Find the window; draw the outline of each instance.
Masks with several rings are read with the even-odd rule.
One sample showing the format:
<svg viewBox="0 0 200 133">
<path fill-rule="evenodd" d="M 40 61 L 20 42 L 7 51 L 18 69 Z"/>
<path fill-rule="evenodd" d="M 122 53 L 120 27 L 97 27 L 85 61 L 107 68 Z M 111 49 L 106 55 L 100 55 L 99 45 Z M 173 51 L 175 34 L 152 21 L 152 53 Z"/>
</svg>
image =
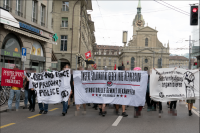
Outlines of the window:
<svg viewBox="0 0 200 133">
<path fill-rule="evenodd" d="M 146 38 L 145 41 L 145 46 L 148 46 L 148 38 Z"/>
<path fill-rule="evenodd" d="M 104 57 L 103 61 L 103 65 L 106 66 L 106 57 Z"/>
<path fill-rule="evenodd" d="M 115 58 L 114 63 L 115 65 L 117 62 Z"/>
<path fill-rule="evenodd" d="M 69 2 L 63 2 L 62 11 L 69 11 Z"/>
<path fill-rule="evenodd" d="M 111 65 L 111 58 L 109 58 L 109 65 Z"/>
<path fill-rule="evenodd" d="M 67 51 L 67 36 L 61 35 L 61 51 Z"/>
<path fill-rule="evenodd" d="M 148 63 L 148 59 L 145 59 L 145 63 Z"/>
<path fill-rule="evenodd" d="M 54 22 L 52 17 L 51 27 L 53 28 L 53 22 Z"/>
<path fill-rule="evenodd" d="M 10 5 L 10 0 L 4 0 L 4 4 L 3 7 L 8 10 L 9 10 L 10 13 L 12 11 L 12 9 Z"/>
<path fill-rule="evenodd" d="M 132 71 L 135 66 L 135 58 L 133 56 L 131 59 L 131 69 Z"/>
<path fill-rule="evenodd" d="M 34 0 L 32 2 L 32 22 L 38 23 L 37 22 L 37 18 L 36 20 L 37 12 L 37 2 Z"/>
<path fill-rule="evenodd" d="M 41 26 L 45 26 L 45 6 L 43 5 L 41 5 Z"/>
<path fill-rule="evenodd" d="M 16 0 L 16 14 L 19 16 L 23 17 L 23 13 L 21 12 L 22 8 L 22 0 Z"/>
<path fill-rule="evenodd" d="M 66 17 L 67 18 L 62 18 L 62 27 L 68 27 L 68 18 Z"/>
</svg>

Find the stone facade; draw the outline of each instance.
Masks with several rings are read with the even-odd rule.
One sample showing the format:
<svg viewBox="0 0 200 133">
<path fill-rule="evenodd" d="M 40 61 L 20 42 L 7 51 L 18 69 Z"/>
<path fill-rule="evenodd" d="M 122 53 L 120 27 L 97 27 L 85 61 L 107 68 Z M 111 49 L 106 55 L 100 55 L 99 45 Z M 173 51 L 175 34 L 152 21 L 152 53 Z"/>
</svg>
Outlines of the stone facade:
<svg viewBox="0 0 200 133">
<path fill-rule="evenodd" d="M 57 34 L 58 38 L 57 42 L 58 44 L 53 46 L 53 49 L 56 56 L 58 60 L 58 64 L 56 67 L 61 70 L 62 64 L 67 62 L 70 63 L 73 69 L 75 69 L 77 64 L 76 57 L 78 55 L 82 58 L 80 66 L 85 66 L 85 53 L 89 51 L 93 52 L 92 47 L 95 42 L 94 30 L 94 23 L 91 19 L 91 18 L 90 14 L 87 14 L 87 10 L 92 10 L 92 5 L 91 0 L 88 0 L 86 5 L 86 1 L 78 1 L 70 0 L 68 1 L 54 0 L 53 5 L 53 12 L 52 27 L 55 33 Z M 63 48 L 62 36 L 66 36 L 65 42 L 64 46 L 67 48 Z M 74 15 L 73 12 L 73 7 L 74 9 Z M 72 33 L 72 29 L 73 31 L 73 36 Z M 72 59 L 71 56 L 71 52 L 72 54 Z"/>
<path fill-rule="evenodd" d="M 19 43 L 20 47 L 20 52 L 22 47 L 28 48 L 27 49 L 27 55 L 26 60 L 24 64 L 24 68 L 22 67 L 22 63 L 20 57 L 19 59 L 15 58 L 11 59 L 15 63 L 19 61 L 18 65 L 21 69 L 33 67 L 36 67 L 37 71 L 38 72 L 39 72 L 45 69 L 49 69 L 51 67 L 52 45 L 53 44 L 52 40 L 52 36 L 54 33 L 51 27 L 51 23 L 52 15 L 51 13 L 52 9 L 52 1 L 46 1 L 24 0 L 17 0 L 19 1 L 13 0 L 2 0 L 4 1 L 0 1 L 0 6 L 6 8 L 15 19 L 21 23 L 25 24 L 25 25 L 33 27 L 41 31 L 37 34 L 27 29 L 23 28 L 20 25 L 20 28 L 16 28 L 8 25 L 2 24 L 0 24 L 0 47 L 1 49 L 5 49 L 5 45 L 9 37 L 13 37 Z M 1 53 L 3 61 L 0 63 L 2 63 L 2 67 L 6 67 L 6 62 L 8 57 L 3 54 L 5 53 Z M 31 50 L 33 49 L 34 45 L 40 46 L 40 48 L 36 48 L 36 50 L 39 50 L 37 55 L 31 54 Z M 33 3 L 35 7 L 35 11 L 34 11 L 36 15 L 33 18 Z M 42 13 L 41 13 L 41 9 L 43 9 L 43 13 Z M 42 18 L 41 14 L 44 16 Z M 33 57 L 38 57 L 36 58 L 31 58 Z"/>
<path fill-rule="evenodd" d="M 103 70 L 105 67 L 106 65 L 109 70 L 113 70 L 116 63 L 116 66 L 120 66 L 119 61 L 119 57 L 120 51 L 122 47 L 116 46 L 101 45 L 97 45 L 96 48 L 96 50 L 94 54 L 95 55 L 94 60 L 96 64 L 97 65 L 99 70 Z"/>
<path fill-rule="evenodd" d="M 175 68 L 173 67 L 188 69 L 189 63 L 189 59 L 183 56 L 170 56 L 169 59 L 169 68 Z"/>
</svg>

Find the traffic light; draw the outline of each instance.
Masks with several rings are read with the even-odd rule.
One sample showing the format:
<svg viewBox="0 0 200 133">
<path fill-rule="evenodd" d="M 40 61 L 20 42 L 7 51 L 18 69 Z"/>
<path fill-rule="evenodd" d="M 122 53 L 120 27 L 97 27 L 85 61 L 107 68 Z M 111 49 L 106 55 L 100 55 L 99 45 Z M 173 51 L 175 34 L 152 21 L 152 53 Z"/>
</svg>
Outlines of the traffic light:
<svg viewBox="0 0 200 133">
<path fill-rule="evenodd" d="M 82 57 L 78 56 L 78 64 L 82 63 L 81 62 L 81 58 Z"/>
<path fill-rule="evenodd" d="M 190 25 L 198 25 L 198 6 L 191 6 L 190 17 Z"/>
</svg>

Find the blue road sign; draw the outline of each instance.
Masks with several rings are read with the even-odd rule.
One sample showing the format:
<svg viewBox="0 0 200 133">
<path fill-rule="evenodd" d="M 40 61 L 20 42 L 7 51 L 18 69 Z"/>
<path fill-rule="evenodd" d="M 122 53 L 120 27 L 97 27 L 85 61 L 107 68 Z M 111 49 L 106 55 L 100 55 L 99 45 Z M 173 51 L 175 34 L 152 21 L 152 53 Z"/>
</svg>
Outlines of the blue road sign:
<svg viewBox="0 0 200 133">
<path fill-rule="evenodd" d="M 26 56 L 26 48 L 22 48 L 22 56 Z"/>
</svg>

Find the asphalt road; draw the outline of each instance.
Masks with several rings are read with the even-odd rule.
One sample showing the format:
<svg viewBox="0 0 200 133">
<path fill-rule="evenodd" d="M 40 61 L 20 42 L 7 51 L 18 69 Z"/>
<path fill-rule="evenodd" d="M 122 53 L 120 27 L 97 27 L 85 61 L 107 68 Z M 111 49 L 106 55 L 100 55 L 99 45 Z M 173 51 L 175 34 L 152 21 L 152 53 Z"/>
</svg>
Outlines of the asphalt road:
<svg viewBox="0 0 200 133">
<path fill-rule="evenodd" d="M 126 111 L 129 116 L 125 118 L 114 114 L 114 109 L 107 107 L 107 115 L 104 117 L 98 115 L 98 111 L 94 110 L 91 106 L 87 106 L 87 113 L 84 115 L 81 114 L 77 116 L 74 116 L 75 107 L 71 105 L 66 116 L 61 116 L 62 110 L 62 104 L 49 105 L 49 110 L 48 114 L 44 114 L 38 115 L 39 110 L 36 104 L 36 112 L 29 112 L 28 109 L 24 110 L 22 109 L 17 112 L 16 111 L 0 113 L 0 117 L 1 121 L 0 130 L 1 133 L 199 133 L 199 116 L 194 113 L 190 118 L 185 102 L 179 103 L 178 101 L 177 110 L 177 116 L 172 116 L 168 114 L 168 109 L 166 103 L 163 103 L 163 113 L 160 119 L 158 116 L 158 111 L 147 112 L 146 106 L 142 111 L 142 116 L 138 118 L 133 118 L 133 107 L 129 107 Z M 198 100 L 194 106 L 198 105 L 199 101 Z M 117 126 L 112 126 L 114 122 Z M 193 109 L 197 111 L 199 110 L 199 106 L 198 109 Z"/>
</svg>

